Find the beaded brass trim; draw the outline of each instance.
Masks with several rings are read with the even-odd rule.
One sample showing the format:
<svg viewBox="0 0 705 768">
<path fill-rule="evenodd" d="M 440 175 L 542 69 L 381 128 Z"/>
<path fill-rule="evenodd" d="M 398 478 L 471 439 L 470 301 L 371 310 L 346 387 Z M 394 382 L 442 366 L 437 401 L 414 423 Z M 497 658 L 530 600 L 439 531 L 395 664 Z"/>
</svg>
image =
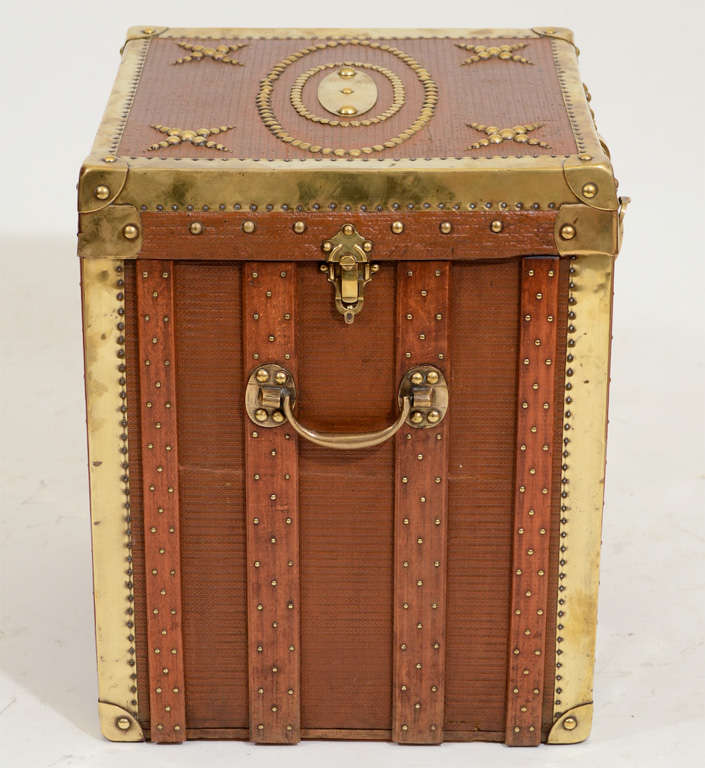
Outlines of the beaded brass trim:
<svg viewBox="0 0 705 768">
<path fill-rule="evenodd" d="M 455 46 L 472 54 L 461 63 L 464 65 L 469 65 L 493 59 L 501 61 L 533 65 L 533 62 L 514 52 L 526 47 L 527 43 L 509 44 L 505 44 L 498 46 L 490 46 L 456 43 Z"/>
<path fill-rule="evenodd" d="M 479 140 L 471 145 L 468 150 L 489 146 L 491 144 L 500 144 L 506 141 L 513 141 L 517 143 L 523 143 L 544 148 L 550 148 L 550 145 L 538 139 L 532 137 L 530 138 L 527 134 L 542 127 L 542 123 L 533 123 L 520 125 L 516 125 L 511 128 L 505 128 L 501 129 L 495 126 L 488 126 L 474 122 L 467 125 L 477 132 L 485 133 L 488 137 Z"/>
<path fill-rule="evenodd" d="M 385 67 L 364 62 L 351 62 L 347 61 L 319 65 L 308 70 L 300 75 L 294 83 L 290 92 L 290 101 L 295 110 L 303 117 L 316 123 L 338 127 L 351 127 L 369 126 L 383 122 L 398 112 L 405 103 L 405 91 L 402 80 L 393 72 Z M 305 107 L 302 99 L 303 89 L 310 78 L 322 71 L 339 68 L 345 66 L 370 69 L 378 72 L 385 76 L 390 82 L 394 93 L 392 105 L 385 111 L 374 117 L 361 120 L 340 120 L 317 116 Z"/>
<path fill-rule="evenodd" d="M 209 58 L 214 61 L 235 65 L 244 66 L 241 61 L 229 55 L 247 46 L 247 43 L 226 45 L 220 45 L 214 48 L 201 45 L 181 42 L 176 44 L 190 53 L 176 60 L 172 63 L 178 65 L 195 61 L 202 61 L 207 58 Z"/>
<path fill-rule="evenodd" d="M 262 81 L 256 101 L 259 114 L 264 124 L 277 138 L 291 145 L 315 154 L 340 157 L 358 157 L 398 146 L 424 128 L 432 118 L 438 99 L 438 86 L 427 71 L 415 59 L 396 47 L 374 41 L 354 38 L 347 40 L 332 40 L 315 44 L 301 49 L 284 58 L 274 66 Z M 317 51 L 336 48 L 340 46 L 358 46 L 381 50 L 392 54 L 410 67 L 424 88 L 424 98 L 419 114 L 412 124 L 402 132 L 380 144 L 355 148 L 339 148 L 325 147 L 298 139 L 285 130 L 274 114 L 272 103 L 272 96 L 274 85 L 288 67 L 308 55 Z"/>
</svg>

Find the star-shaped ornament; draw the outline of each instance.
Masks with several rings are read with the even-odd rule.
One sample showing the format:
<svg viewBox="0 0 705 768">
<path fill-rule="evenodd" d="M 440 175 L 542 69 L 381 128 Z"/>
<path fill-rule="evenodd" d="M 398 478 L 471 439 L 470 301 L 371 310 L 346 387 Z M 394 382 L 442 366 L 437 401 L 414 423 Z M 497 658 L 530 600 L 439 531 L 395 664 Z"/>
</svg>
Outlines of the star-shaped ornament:
<svg viewBox="0 0 705 768">
<path fill-rule="evenodd" d="M 502 61 L 512 61 L 524 64 L 532 64 L 534 63 L 514 52 L 526 47 L 527 43 L 509 44 L 505 44 L 498 46 L 493 46 L 475 45 L 456 43 L 456 47 L 460 48 L 473 54 L 463 61 L 464 66 L 477 63 L 495 58 Z"/>
<path fill-rule="evenodd" d="M 189 54 L 171 63 L 176 64 L 182 64 L 194 61 L 201 61 L 207 58 L 220 62 L 230 64 L 244 66 L 238 59 L 232 57 L 232 54 L 245 47 L 248 44 L 220 45 L 216 47 L 208 47 L 198 44 L 180 43 L 177 44 L 188 52 Z"/>
<path fill-rule="evenodd" d="M 543 124 L 539 123 L 516 125 L 510 128 L 502 128 L 475 123 L 469 123 L 468 126 L 481 133 L 486 134 L 487 138 L 483 138 L 472 144 L 468 149 L 478 149 L 482 147 L 486 147 L 492 144 L 500 144 L 506 141 L 512 141 L 522 144 L 527 144 L 544 148 L 550 148 L 550 145 L 536 138 L 527 136 L 529 133 L 541 128 Z"/>
<path fill-rule="evenodd" d="M 152 151 L 187 142 L 195 146 L 224 151 L 230 151 L 227 147 L 212 140 L 208 140 L 208 137 L 216 135 L 232 130 L 235 126 L 227 125 L 214 128 L 202 128 L 197 130 L 173 128 L 159 124 L 150 126 L 154 129 L 166 135 L 166 139 L 160 141 L 149 146 L 148 150 Z"/>
</svg>

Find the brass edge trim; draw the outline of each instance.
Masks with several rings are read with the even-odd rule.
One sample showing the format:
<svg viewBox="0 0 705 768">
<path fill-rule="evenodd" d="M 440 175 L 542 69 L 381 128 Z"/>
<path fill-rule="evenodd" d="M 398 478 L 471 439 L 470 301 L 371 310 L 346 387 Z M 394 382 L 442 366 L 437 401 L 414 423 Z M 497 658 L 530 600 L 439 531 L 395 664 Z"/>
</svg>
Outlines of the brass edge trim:
<svg viewBox="0 0 705 768">
<path fill-rule="evenodd" d="M 142 27 L 133 27 L 129 28 L 123 45 L 120 50 L 121 55 L 128 43 L 137 40 L 149 40 L 162 35 L 170 28 L 166 27 L 161 27 L 146 26 Z"/>
<path fill-rule="evenodd" d="M 475 39 L 524 38 L 535 38 L 543 36 L 532 29 L 492 28 L 374 28 L 368 29 L 338 28 L 186 28 L 152 27 L 159 32 L 150 37 L 158 36 L 162 38 L 225 39 L 249 38 L 254 39 L 278 39 L 291 40 L 349 38 L 384 39 L 409 39 L 442 38 L 454 39 L 471 38 Z M 127 39 L 139 39 L 144 37 L 144 26 L 129 27 Z M 557 33 L 572 37 L 572 32 L 564 28 L 554 28 Z"/>
<path fill-rule="evenodd" d="M 121 61 L 105 111 L 90 154 L 95 155 L 102 163 L 104 158 L 115 158 L 142 74 L 143 68 L 149 49 L 151 37 L 139 40 L 135 39 L 134 44 L 124 46 Z"/>
<path fill-rule="evenodd" d="M 586 740 L 589 736 L 591 731 L 593 715 L 593 705 L 592 702 L 579 705 L 565 712 L 561 718 L 554 723 L 546 739 L 547 744 L 575 744 Z"/>
<path fill-rule="evenodd" d="M 559 569 L 557 604 L 556 668 L 553 715 L 557 721 L 578 703 L 593 701 L 593 680 L 602 518 L 604 491 L 611 325 L 613 257 L 602 253 L 573 256 L 570 261 L 567 342 L 567 354 L 565 366 L 565 411 L 563 435 L 563 468 L 561 482 Z"/>
<path fill-rule="evenodd" d="M 95 621 L 99 700 L 126 711 L 132 718 L 137 718 L 138 706 L 136 679 L 129 500 L 128 451 L 126 415 L 124 340 L 120 324 L 124 322 L 124 264 L 120 261 L 96 259 L 81 261 L 85 371 L 86 415 L 87 423 Z"/>
<path fill-rule="evenodd" d="M 136 259 L 142 247 L 142 230 L 140 222 L 140 215 L 136 207 L 129 205 L 113 205 L 93 213 L 81 213 L 79 217 L 78 256 L 84 259 Z"/>
<path fill-rule="evenodd" d="M 530 31 L 534 32 L 537 36 L 562 41 L 568 43 L 576 50 L 576 56 L 580 54 L 579 48 L 575 45 L 574 38 L 574 34 L 571 29 L 558 27 L 532 27 Z"/>
<path fill-rule="evenodd" d="M 612 256 L 617 255 L 619 246 L 619 216 L 617 211 L 606 211 L 592 208 L 580 203 L 575 204 L 565 204 L 561 206 L 556 217 L 554 227 L 554 236 L 557 252 L 563 256 L 600 254 Z"/>
<path fill-rule="evenodd" d="M 139 723 L 131 713 L 120 707 L 109 702 L 99 701 L 98 708 L 101 731 L 106 739 L 116 742 L 136 742 L 145 740 L 145 735 Z"/>
</svg>

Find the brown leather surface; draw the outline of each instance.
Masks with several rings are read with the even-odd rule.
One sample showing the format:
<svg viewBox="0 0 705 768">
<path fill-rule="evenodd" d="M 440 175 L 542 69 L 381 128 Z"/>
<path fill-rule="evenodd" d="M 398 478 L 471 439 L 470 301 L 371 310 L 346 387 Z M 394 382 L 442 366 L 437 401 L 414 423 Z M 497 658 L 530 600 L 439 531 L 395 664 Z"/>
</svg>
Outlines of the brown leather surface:
<svg viewBox="0 0 705 768">
<path fill-rule="evenodd" d="M 373 164 L 378 158 L 481 157 L 496 155 L 563 155 L 577 151 L 557 78 L 549 39 L 512 40 L 427 38 L 380 41 L 415 58 L 437 84 L 440 96 L 433 116 L 427 126 L 397 147 L 362 156 Z M 177 66 L 171 64 L 184 54 L 176 39 L 153 39 L 149 48 L 138 88 L 118 150 L 119 155 L 155 157 L 252 158 L 315 161 L 319 156 L 276 138 L 262 122 L 255 103 L 260 82 L 281 59 L 319 41 L 300 39 L 245 40 L 247 46 L 236 53 L 243 66 L 234 66 L 207 59 Z M 312 52 L 287 66 L 273 86 L 272 109 L 285 130 L 299 140 L 333 148 L 377 145 L 405 131 L 418 118 L 424 91 L 411 68 L 391 52 L 360 45 L 342 45 Z M 288 93 L 295 79 L 311 67 L 345 60 L 385 66 L 401 78 L 406 92 L 406 103 L 396 115 L 374 126 L 325 126 L 302 117 L 291 106 Z M 545 126 L 531 135 L 550 145 L 550 149 L 511 142 L 478 149 L 468 149 L 483 136 L 466 125 L 472 122 L 506 128 L 519 124 L 542 122 Z M 146 149 L 165 136 L 149 126 L 157 124 L 188 130 L 232 125 L 236 128 L 211 138 L 232 150 L 225 152 L 185 143 L 151 152 Z M 533 63 L 528 65 L 494 59 L 468 66 L 462 64 L 469 54 L 456 46 L 456 42 L 490 45 L 528 43 L 520 52 Z M 379 94 L 377 105 L 361 119 L 381 113 L 391 104 L 391 86 L 380 72 L 365 70 L 377 83 Z M 306 106 L 316 114 L 333 118 L 319 105 L 316 96 L 317 84 L 331 69 L 312 76 L 302 93 Z M 191 40 L 185 42 L 215 46 L 228 40 Z"/>
<path fill-rule="evenodd" d="M 322 260 L 321 244 L 327 239 L 335 235 L 344 223 L 351 223 L 377 246 L 372 253 L 372 258 L 387 260 L 437 259 L 468 260 L 504 259 L 529 253 L 553 255 L 555 251 L 554 229 L 556 214 L 554 210 L 534 210 L 518 211 L 508 209 L 502 212 L 470 211 L 371 213 L 347 212 L 342 214 L 327 212 L 299 214 L 295 212 L 201 212 L 142 212 L 144 229 L 141 257 L 198 260 L 248 260 L 255 250 L 259 260 Z M 306 229 L 301 235 L 294 232 L 293 223 L 299 220 L 305 221 Z M 404 226 L 403 232 L 392 236 L 391 224 L 399 220 Z M 197 236 L 190 233 L 190 224 L 199 222 L 204 229 Z M 256 227 L 252 233 L 243 232 L 244 221 L 252 221 Z M 447 235 L 440 232 L 442 222 L 449 222 L 453 228 Z M 503 229 L 498 234 L 491 230 L 492 221 L 500 221 Z"/>
<path fill-rule="evenodd" d="M 173 264 L 167 261 L 139 260 L 137 266 L 137 305 L 139 349 L 142 438 L 142 463 L 145 551 L 147 626 L 147 654 L 149 662 L 151 729 L 153 742 L 181 742 L 186 738 L 181 583 L 179 484 L 176 387 L 174 359 Z"/>
<path fill-rule="evenodd" d="M 397 434 L 396 441 L 394 647 L 394 704 L 393 739 L 402 743 L 429 744 L 442 742 L 443 735 L 445 686 L 447 530 L 448 418 L 436 426 L 423 429 L 406 426 Z M 397 268 L 397 379 L 401 380 L 409 368 L 421 364 L 433 364 L 450 380 L 448 329 L 450 265 L 446 262 L 401 262 Z"/>
<path fill-rule="evenodd" d="M 512 549 L 512 519 L 516 420 L 520 261 L 454 263 L 450 275 L 450 352 L 453 364 L 449 414 L 449 494 L 445 740 L 501 740 L 505 726 Z M 242 738 L 248 731 L 246 571 L 243 465 L 244 384 L 251 369 L 243 370 L 241 266 L 234 263 L 175 263 L 176 365 L 181 473 L 182 549 L 186 699 L 189 738 Z M 394 465 L 394 446 L 390 443 L 365 452 L 333 452 L 302 441 L 299 446 L 301 553 L 301 736 L 354 738 L 376 732 L 392 736 Z M 348 431 L 379 429 L 392 421 L 396 412 L 396 265 L 384 263 L 365 290 L 365 307 L 352 326 L 346 326 L 333 305 L 333 291 L 315 260 L 297 265 L 297 414 L 303 423 L 317 429 Z M 141 722 L 149 727 L 144 598 L 145 579 L 140 466 L 140 419 L 134 408 L 129 408 L 130 458 L 137 662 Z M 140 372 L 134 347 L 134 263 L 126 265 L 126 350 L 128 403 L 137 403 Z M 551 563 L 558 558 L 560 450 L 553 453 Z M 558 333 L 561 346 L 567 310 L 562 282 Z M 543 730 L 550 724 L 551 685 L 545 683 Z M 546 676 L 553 676 L 552 632 L 547 633 Z M 551 595 L 557 587 L 557 566 L 548 573 Z M 560 409 L 555 408 L 556 441 L 561 439 Z M 554 626 L 552 600 L 548 601 L 547 621 Z M 374 253 L 393 237 L 376 242 Z M 561 264 L 563 281 L 567 280 L 567 265 Z"/>
<path fill-rule="evenodd" d="M 250 737 L 254 742 L 276 744 L 296 743 L 300 738 L 300 573 L 297 436 L 287 425 L 271 428 L 258 426 L 245 417 L 247 560 L 249 650 Z M 246 369 L 257 369 L 262 363 L 276 363 L 287 368 L 295 379 L 297 371 L 295 337 L 296 317 L 296 266 L 291 263 L 269 263 L 247 262 L 243 270 L 243 356 Z"/>
<path fill-rule="evenodd" d="M 515 746 L 537 746 L 541 740 L 547 603 L 548 599 L 549 537 L 551 522 L 551 497 L 554 430 L 556 343 L 556 323 L 559 285 L 558 258 L 524 258 L 522 262 L 521 289 L 521 312 L 518 354 L 517 421 L 511 607 L 507 693 L 506 743 Z"/>
</svg>

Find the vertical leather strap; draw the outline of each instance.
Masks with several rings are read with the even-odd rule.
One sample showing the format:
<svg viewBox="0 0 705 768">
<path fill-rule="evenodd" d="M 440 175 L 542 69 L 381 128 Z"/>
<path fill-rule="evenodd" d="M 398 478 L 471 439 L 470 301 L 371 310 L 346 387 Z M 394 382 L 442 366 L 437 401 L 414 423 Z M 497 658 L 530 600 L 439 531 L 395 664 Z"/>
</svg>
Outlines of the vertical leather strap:
<svg viewBox="0 0 705 768">
<path fill-rule="evenodd" d="M 143 472 L 148 661 L 150 693 L 151 740 L 155 742 L 182 742 L 186 736 L 182 621 L 179 514 L 179 483 L 176 394 L 174 356 L 173 261 L 141 260 L 137 262 L 137 295 Z"/>
<path fill-rule="evenodd" d="M 443 737 L 444 701 L 447 522 L 448 418 L 434 428 L 419 429 L 406 426 L 396 436 L 394 654 L 393 739 L 399 743 L 432 744 L 441 742 Z M 398 381 L 413 365 L 432 364 L 440 369 L 450 381 L 448 353 L 449 264 L 441 262 L 408 262 L 397 265 Z"/>
<path fill-rule="evenodd" d="M 255 742 L 278 744 L 296 743 L 300 738 L 300 613 L 298 487 L 298 458 L 296 434 L 286 424 L 273 428 L 259 426 L 246 420 L 246 495 L 250 724 L 251 737 Z M 245 371 L 247 376 L 262 363 L 276 363 L 285 367 L 296 377 L 295 334 L 295 302 L 296 266 L 290 263 L 246 263 L 243 268 L 243 312 Z"/>
<path fill-rule="evenodd" d="M 559 258 L 527 258 L 522 261 L 521 294 L 521 309 L 518 372 L 517 438 L 513 543 L 513 565 L 509 651 L 506 729 L 505 742 L 511 746 L 537 746 L 541 741 L 544 674 L 550 531 L 554 410 L 555 402 L 554 369 L 557 338 L 558 280 Z"/>
</svg>

